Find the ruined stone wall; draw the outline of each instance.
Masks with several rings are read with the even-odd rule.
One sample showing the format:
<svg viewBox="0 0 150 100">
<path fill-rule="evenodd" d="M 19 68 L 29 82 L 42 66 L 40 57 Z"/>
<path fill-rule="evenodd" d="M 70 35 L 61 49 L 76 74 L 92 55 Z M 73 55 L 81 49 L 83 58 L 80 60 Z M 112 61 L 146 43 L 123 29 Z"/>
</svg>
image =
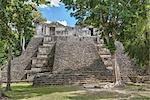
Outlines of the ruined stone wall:
<svg viewBox="0 0 150 100">
<path fill-rule="evenodd" d="M 33 56 L 36 55 L 36 54 L 38 47 L 42 42 L 43 38 L 39 37 L 33 37 L 29 43 L 26 49 L 26 51 L 22 53 L 22 55 L 18 57 L 13 59 L 11 62 L 11 77 L 12 81 L 16 81 L 20 80 L 19 81 L 23 78 L 26 73 L 25 68 L 29 66 L 27 65 L 30 65 L 31 61 Z M 6 81 L 7 73 L 7 66 L 6 64 L 2 70 L 2 80 L 5 81 Z"/>
<path fill-rule="evenodd" d="M 67 68 L 72 69 L 76 69 L 84 67 L 93 66 L 98 66 L 98 64 L 102 65 L 98 67 L 104 67 L 102 63 L 100 61 L 100 56 L 99 58 L 98 53 L 95 46 L 93 45 L 95 44 L 90 41 L 76 41 L 70 40 L 68 41 L 58 41 L 56 45 L 54 65 L 53 67 L 53 71 L 55 71 L 62 70 Z"/>
<path fill-rule="evenodd" d="M 117 47 L 116 52 L 116 54 L 117 62 L 120 68 L 121 78 L 122 76 L 123 81 L 127 81 L 126 82 L 130 81 L 134 82 L 132 81 L 136 82 L 149 81 L 150 79 L 150 77 L 148 80 L 147 77 L 149 77 L 146 72 L 145 73 L 143 69 L 140 69 L 140 67 L 136 65 L 133 59 L 132 59 L 126 54 L 122 43 L 117 41 L 115 44 L 116 44 L 116 49 Z M 142 77 L 144 76 L 146 75 L 146 77 Z"/>
<path fill-rule="evenodd" d="M 80 41 L 80 40 L 73 39 L 69 39 L 65 41 L 57 41 L 56 45 L 55 50 L 54 62 L 53 69 L 52 73 L 38 73 L 34 79 L 33 81 L 33 85 L 65 85 L 78 84 L 95 83 L 99 83 L 103 80 L 104 81 L 112 81 L 112 73 L 110 70 L 106 69 L 106 67 L 102 61 L 97 51 L 97 49 L 93 41 L 84 40 L 84 39 Z"/>
<path fill-rule="evenodd" d="M 87 36 L 89 37 L 85 36 L 80 37 L 76 36 L 51 36 L 51 39 L 54 41 L 61 41 L 59 42 L 66 41 L 78 41 L 78 42 L 82 41 L 86 41 L 92 43 L 97 43 L 97 37 L 95 36 Z"/>
<path fill-rule="evenodd" d="M 117 41 L 115 44 L 116 46 L 116 56 L 117 62 L 120 68 L 120 70 L 121 76 L 124 81 L 130 81 L 128 77 L 129 74 L 133 73 L 133 68 L 132 70 L 133 66 L 128 56 L 127 55 L 126 56 L 124 52 L 124 48 L 122 44 L 123 43 L 121 43 Z"/>
</svg>

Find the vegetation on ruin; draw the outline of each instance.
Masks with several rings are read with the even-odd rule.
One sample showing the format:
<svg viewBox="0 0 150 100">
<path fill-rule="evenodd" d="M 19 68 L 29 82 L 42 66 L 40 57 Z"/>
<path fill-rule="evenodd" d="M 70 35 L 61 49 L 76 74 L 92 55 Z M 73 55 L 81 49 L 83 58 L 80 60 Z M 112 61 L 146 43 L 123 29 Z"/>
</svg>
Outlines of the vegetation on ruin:
<svg viewBox="0 0 150 100">
<path fill-rule="evenodd" d="M 77 25 L 84 26 L 91 25 L 98 28 L 101 32 L 100 34 L 105 42 L 106 46 L 109 48 L 112 53 L 112 55 L 115 51 L 115 41 L 121 41 L 123 44 L 128 55 L 132 58 L 141 66 L 148 66 L 149 62 L 149 48 L 150 42 L 149 44 L 150 39 L 149 32 L 149 8 L 150 10 L 149 5 L 150 4 L 149 0 L 123 0 L 125 1 L 119 0 L 62 0 L 63 3 L 65 3 L 67 9 L 72 11 L 71 15 L 77 19 Z"/>
</svg>

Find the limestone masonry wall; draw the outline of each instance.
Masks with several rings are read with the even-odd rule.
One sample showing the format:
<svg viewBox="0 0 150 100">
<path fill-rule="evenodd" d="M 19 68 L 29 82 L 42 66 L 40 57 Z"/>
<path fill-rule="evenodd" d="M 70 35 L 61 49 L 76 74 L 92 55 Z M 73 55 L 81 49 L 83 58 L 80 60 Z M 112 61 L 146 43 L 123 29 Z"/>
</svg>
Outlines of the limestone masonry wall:
<svg viewBox="0 0 150 100">
<path fill-rule="evenodd" d="M 104 65 L 101 61 L 100 63 L 101 59 L 98 55 L 98 53 L 96 47 L 95 48 L 94 42 L 90 41 L 73 41 L 73 38 L 72 40 L 66 41 L 58 41 L 56 45 L 55 56 L 54 62 L 53 71 L 57 71 L 62 70 L 67 68 L 72 69 L 76 69 L 84 67 L 92 66 L 96 66 L 102 68 L 104 68 Z"/>
<path fill-rule="evenodd" d="M 108 70 L 102 61 L 97 51 L 94 41 L 84 41 L 86 40 L 79 41 L 72 39 L 73 40 L 61 41 L 57 41 L 56 43 L 54 59 L 53 71 L 48 73 L 38 73 L 35 77 L 33 81 L 33 85 L 61 85 L 78 84 L 95 83 L 99 83 L 102 81 L 113 81 L 112 78 L 112 71 Z"/>
<path fill-rule="evenodd" d="M 33 37 L 29 43 L 27 47 L 25 52 L 20 56 L 16 58 L 15 58 L 10 62 L 12 62 L 11 66 L 12 64 L 11 71 L 11 77 L 12 81 L 19 81 L 24 77 L 26 73 L 25 68 L 29 66 L 27 65 L 30 65 L 31 61 L 33 56 L 36 55 L 36 54 L 38 47 L 42 42 L 43 38 L 39 37 Z M 2 68 L 2 80 L 5 81 L 6 81 L 7 73 L 7 66 L 6 64 L 3 70 Z"/>
</svg>

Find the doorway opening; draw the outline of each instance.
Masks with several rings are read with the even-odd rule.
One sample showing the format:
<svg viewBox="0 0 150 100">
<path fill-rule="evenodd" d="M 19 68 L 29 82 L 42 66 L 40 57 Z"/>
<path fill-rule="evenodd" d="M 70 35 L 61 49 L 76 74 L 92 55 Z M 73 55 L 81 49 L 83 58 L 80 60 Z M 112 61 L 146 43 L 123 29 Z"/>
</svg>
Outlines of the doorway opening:
<svg viewBox="0 0 150 100">
<path fill-rule="evenodd" d="M 91 36 L 94 36 L 94 32 L 93 28 L 89 28 L 90 32 L 91 32 Z"/>
</svg>

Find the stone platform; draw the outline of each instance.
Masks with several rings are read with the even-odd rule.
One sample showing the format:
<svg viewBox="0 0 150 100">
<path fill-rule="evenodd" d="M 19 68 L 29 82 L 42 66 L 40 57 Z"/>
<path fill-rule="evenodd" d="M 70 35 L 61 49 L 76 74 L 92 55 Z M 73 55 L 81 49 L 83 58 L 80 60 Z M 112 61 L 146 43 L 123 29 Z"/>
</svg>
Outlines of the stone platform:
<svg viewBox="0 0 150 100">
<path fill-rule="evenodd" d="M 38 85 L 62 85 L 81 84 L 92 83 L 109 82 L 107 81 L 112 82 L 113 80 L 113 74 L 112 70 L 107 69 L 106 65 L 103 62 L 101 58 L 93 41 L 81 40 L 83 41 L 78 40 L 72 41 L 74 40 L 68 40 L 66 41 L 57 41 L 55 48 L 54 63 L 52 72 L 38 73 L 37 74 L 34 78 L 33 81 L 33 85 L 37 86 Z"/>
</svg>

